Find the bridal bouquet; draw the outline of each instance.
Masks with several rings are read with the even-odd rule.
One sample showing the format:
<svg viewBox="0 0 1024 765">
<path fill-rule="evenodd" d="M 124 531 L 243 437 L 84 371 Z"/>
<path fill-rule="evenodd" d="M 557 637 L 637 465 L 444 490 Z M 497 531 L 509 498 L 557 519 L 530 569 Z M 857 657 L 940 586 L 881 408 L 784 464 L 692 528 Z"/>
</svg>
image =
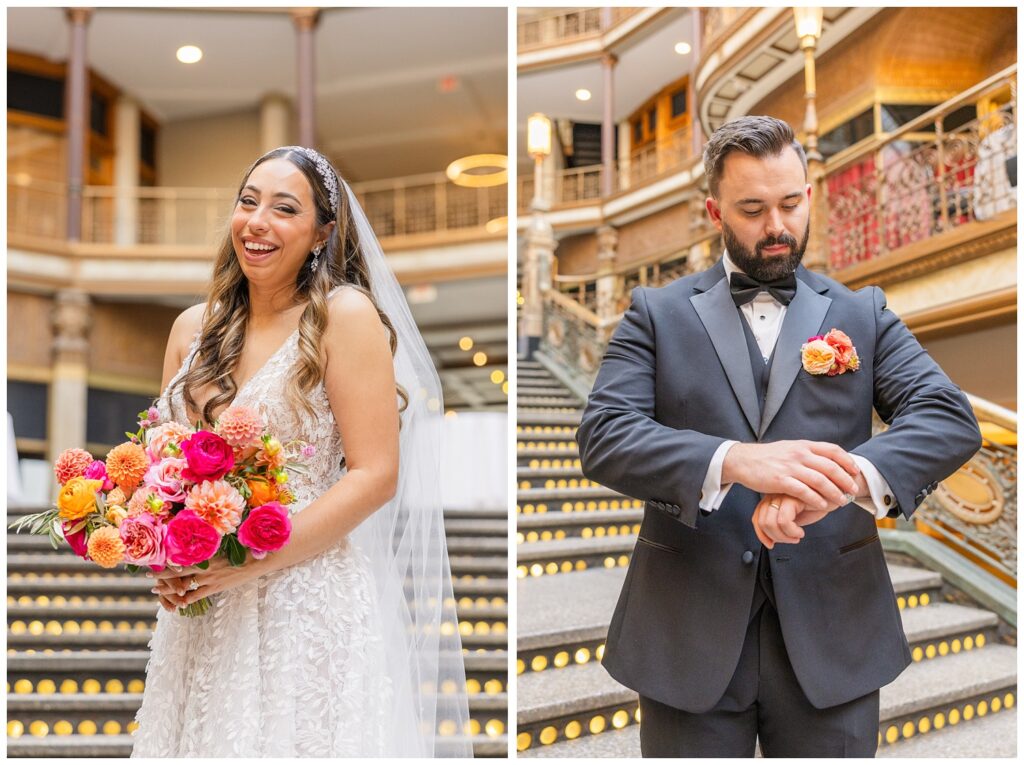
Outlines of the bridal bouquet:
<svg viewBox="0 0 1024 765">
<path fill-rule="evenodd" d="M 257 559 L 284 546 L 291 534 L 291 520 L 286 506 L 295 500 L 287 485 L 290 473 L 305 474 L 303 459 L 313 456 L 314 447 L 298 440 L 283 444 L 265 430 L 260 416 L 248 407 L 230 406 L 222 413 L 212 430 L 191 428 L 172 421 L 162 423 L 155 407 L 139 414 L 139 430 L 99 461 L 82 448 L 67 449 L 57 459 L 53 469 L 61 487 L 54 508 L 24 517 L 10 526 L 49 536 L 55 550 L 64 540 L 78 556 L 109 569 L 124 564 L 131 574 L 145 567 L 158 571 L 168 567 L 207 567 L 214 556 L 223 554 L 233 566 L 243 565 L 247 552 Z M 205 613 L 211 605 L 205 598 L 178 612 L 189 617 Z"/>
</svg>

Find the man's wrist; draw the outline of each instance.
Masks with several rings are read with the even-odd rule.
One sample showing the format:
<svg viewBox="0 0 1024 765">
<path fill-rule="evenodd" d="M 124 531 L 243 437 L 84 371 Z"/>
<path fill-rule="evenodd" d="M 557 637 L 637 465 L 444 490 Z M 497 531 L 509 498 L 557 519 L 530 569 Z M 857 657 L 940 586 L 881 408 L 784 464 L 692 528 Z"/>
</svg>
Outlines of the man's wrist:
<svg viewBox="0 0 1024 765">
<path fill-rule="evenodd" d="M 721 477 L 721 485 L 726 485 L 738 482 L 742 483 L 741 479 L 742 475 L 743 450 L 750 445 L 736 442 L 726 451 L 722 466 Z"/>
</svg>

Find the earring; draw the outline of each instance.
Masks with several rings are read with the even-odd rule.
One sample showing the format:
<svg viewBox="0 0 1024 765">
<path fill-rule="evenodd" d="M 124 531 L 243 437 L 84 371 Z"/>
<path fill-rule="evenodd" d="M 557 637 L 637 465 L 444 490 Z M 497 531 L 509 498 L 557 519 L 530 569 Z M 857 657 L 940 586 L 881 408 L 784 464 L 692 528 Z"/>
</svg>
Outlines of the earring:
<svg viewBox="0 0 1024 765">
<path fill-rule="evenodd" d="M 319 243 L 313 250 L 314 258 L 311 264 L 311 270 L 315 271 L 317 269 L 319 256 L 323 245 Z"/>
</svg>

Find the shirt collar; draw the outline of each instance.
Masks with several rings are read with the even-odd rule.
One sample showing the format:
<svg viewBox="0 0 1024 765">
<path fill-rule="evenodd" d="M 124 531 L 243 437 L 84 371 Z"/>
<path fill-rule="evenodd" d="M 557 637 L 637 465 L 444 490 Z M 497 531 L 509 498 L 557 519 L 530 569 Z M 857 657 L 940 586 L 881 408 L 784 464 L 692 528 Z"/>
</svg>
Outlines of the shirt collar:
<svg viewBox="0 0 1024 765">
<path fill-rule="evenodd" d="M 723 263 L 725 270 L 727 280 L 731 279 L 732 272 L 740 273 L 745 275 L 744 271 L 736 266 L 729 256 L 728 251 L 723 249 Z"/>
</svg>

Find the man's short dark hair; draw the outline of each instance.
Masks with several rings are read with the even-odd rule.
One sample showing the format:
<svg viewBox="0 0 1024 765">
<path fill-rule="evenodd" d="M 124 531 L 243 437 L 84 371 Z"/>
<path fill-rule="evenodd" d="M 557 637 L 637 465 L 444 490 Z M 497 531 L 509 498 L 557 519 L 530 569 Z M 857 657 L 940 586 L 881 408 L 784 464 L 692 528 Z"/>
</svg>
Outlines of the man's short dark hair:
<svg viewBox="0 0 1024 765">
<path fill-rule="evenodd" d="M 703 154 L 704 169 L 711 195 L 717 198 L 720 181 L 726 157 L 732 152 L 737 151 L 759 158 L 779 156 L 787 147 L 792 147 L 801 161 L 807 175 L 807 160 L 803 148 L 795 138 L 792 128 L 784 121 L 769 116 L 745 116 L 727 122 L 713 133 L 705 147 Z"/>
</svg>

